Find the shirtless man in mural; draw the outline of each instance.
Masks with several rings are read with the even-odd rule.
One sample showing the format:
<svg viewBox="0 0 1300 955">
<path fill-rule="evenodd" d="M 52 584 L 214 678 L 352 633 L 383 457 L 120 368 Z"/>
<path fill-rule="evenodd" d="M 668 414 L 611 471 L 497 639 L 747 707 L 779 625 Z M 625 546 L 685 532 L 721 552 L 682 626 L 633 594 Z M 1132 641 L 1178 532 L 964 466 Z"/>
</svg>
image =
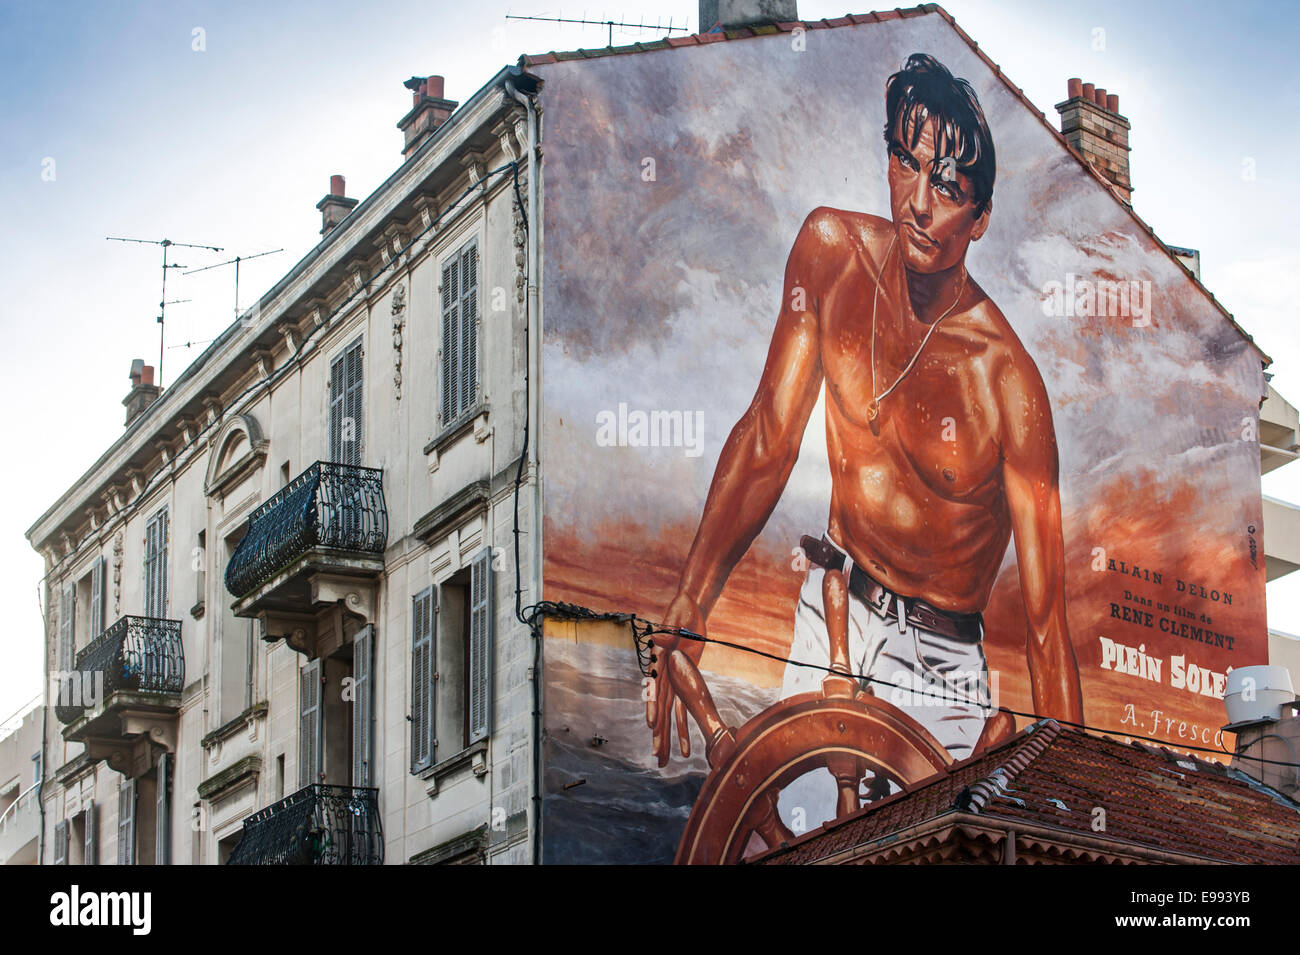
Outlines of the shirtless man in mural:
<svg viewBox="0 0 1300 955">
<path fill-rule="evenodd" d="M 825 383 L 826 438 L 833 481 L 826 534 L 802 539 L 809 566 L 798 607 L 790 659 L 826 667 L 829 650 L 821 595 L 826 568 L 842 571 L 849 588 L 851 666 L 855 673 L 924 692 L 872 687 L 928 729 L 959 760 L 1014 730 L 1010 716 L 990 710 L 982 617 L 1009 541 L 1014 535 L 1027 627 L 1027 657 L 1035 713 L 1077 723 L 1084 719 L 1077 665 L 1067 627 L 1057 448 L 1048 397 L 1037 367 L 1002 314 L 964 267 L 967 248 L 988 229 L 995 171 L 993 142 L 974 90 L 932 58 L 917 53 L 887 83 L 885 133 L 891 218 L 819 207 L 804 222 L 787 261 L 783 301 L 757 392 L 721 451 L 697 533 L 664 623 L 701 634 L 726 581 L 772 513 L 795 465 L 808 420 Z M 674 715 L 683 755 L 690 746 L 685 710 L 660 666 L 647 717 L 660 767 L 668 764 Z M 818 690 L 825 671 L 788 664 L 781 697 Z M 676 647 L 698 662 L 704 644 L 688 638 L 660 636 L 660 658 Z M 934 703 L 935 685 L 955 702 Z M 977 679 L 956 686 L 953 679 L 973 672 Z"/>
</svg>

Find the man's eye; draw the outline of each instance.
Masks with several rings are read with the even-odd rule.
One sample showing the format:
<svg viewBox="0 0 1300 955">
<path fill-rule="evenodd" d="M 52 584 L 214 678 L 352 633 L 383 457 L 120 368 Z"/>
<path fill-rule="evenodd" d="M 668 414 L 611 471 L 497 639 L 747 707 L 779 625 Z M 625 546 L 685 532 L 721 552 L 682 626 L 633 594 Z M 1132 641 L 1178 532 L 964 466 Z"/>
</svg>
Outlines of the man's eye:
<svg viewBox="0 0 1300 955">
<path fill-rule="evenodd" d="M 900 152 L 896 152 L 895 157 L 901 166 L 910 170 L 914 170 L 919 167 L 912 158 Z"/>
</svg>

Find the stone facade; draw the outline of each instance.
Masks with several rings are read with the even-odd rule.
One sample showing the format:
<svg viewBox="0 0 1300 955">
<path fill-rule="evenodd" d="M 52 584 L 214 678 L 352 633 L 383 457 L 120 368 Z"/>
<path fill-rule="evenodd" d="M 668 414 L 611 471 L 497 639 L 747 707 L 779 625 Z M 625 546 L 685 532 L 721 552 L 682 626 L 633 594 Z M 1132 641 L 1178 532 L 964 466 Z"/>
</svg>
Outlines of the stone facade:
<svg viewBox="0 0 1300 955">
<path fill-rule="evenodd" d="M 524 606 L 534 601 L 532 469 L 524 468 L 518 506 L 522 567 L 514 563 L 516 474 L 524 448 L 526 323 L 519 207 L 529 176 L 526 111 L 506 90 L 503 70 L 420 144 L 382 186 L 328 229 L 318 246 L 163 392 L 132 418 L 125 433 L 31 528 L 28 540 L 46 558 L 47 772 L 42 861 L 114 863 L 130 841 L 136 863 L 212 864 L 227 861 L 249 817 L 301 789 L 304 668 L 322 660 L 320 782 L 351 786 L 355 753 L 351 688 L 362 677 L 352 658 L 359 632 L 373 626 L 371 765 L 386 864 L 428 861 L 530 862 L 534 637 L 515 615 L 517 581 Z M 259 609 L 259 597 L 227 592 L 225 573 L 253 514 L 319 461 L 331 461 L 331 367 L 360 341 L 359 464 L 381 470 L 388 531 L 382 552 L 360 559 L 326 555 L 326 568 L 289 566 L 280 576 L 306 575 L 299 614 Z M 462 681 L 469 663 L 437 651 L 437 743 L 431 767 L 412 772 L 412 601 L 430 586 L 446 597 L 484 550 L 491 555 L 489 735 L 464 746 L 450 685 Z M 179 621 L 184 680 L 169 662 L 172 691 L 153 694 L 93 689 L 70 720 L 56 714 L 62 674 L 84 664 L 83 651 L 121 616 L 141 616 L 161 598 L 165 619 Z M 443 341 L 445 267 L 471 242 L 477 247 L 476 382 L 468 414 L 442 421 Z M 157 577 L 157 514 L 166 509 L 163 577 Z"/>
</svg>

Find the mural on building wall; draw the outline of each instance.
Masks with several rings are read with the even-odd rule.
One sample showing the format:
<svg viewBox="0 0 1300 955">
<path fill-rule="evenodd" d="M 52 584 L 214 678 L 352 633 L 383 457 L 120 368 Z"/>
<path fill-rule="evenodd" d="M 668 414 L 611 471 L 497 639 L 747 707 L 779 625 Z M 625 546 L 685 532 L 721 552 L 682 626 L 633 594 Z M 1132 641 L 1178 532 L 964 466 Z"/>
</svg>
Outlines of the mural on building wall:
<svg viewBox="0 0 1300 955">
<path fill-rule="evenodd" d="M 703 636 L 656 635 L 653 664 L 640 657 L 624 626 L 551 622 L 546 652 L 545 848 L 547 861 L 733 861 L 799 835 L 1006 738 L 1036 714 L 1183 746 L 1220 747 L 1225 673 L 1267 658 L 1255 411 L 1262 387 L 1258 352 L 942 18 L 929 17 L 541 67 L 548 169 L 545 233 L 545 599 L 631 613 Z"/>
</svg>

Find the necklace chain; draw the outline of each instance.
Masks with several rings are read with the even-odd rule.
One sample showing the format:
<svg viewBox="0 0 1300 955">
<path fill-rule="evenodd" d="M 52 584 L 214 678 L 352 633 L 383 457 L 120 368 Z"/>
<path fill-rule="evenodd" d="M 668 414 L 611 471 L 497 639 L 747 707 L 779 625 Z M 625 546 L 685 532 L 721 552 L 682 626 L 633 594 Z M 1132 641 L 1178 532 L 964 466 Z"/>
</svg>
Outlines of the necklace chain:
<svg viewBox="0 0 1300 955">
<path fill-rule="evenodd" d="M 869 420 L 874 420 L 878 413 L 880 401 L 892 393 L 910 372 L 918 360 L 930 338 L 939 325 L 952 311 L 960 300 L 964 290 L 966 279 L 966 272 L 964 267 L 957 293 L 952 303 L 930 326 L 917 350 L 892 385 L 879 394 L 875 392 L 876 386 L 875 363 L 874 353 L 876 334 L 876 314 L 880 284 L 884 276 L 884 272 L 895 245 L 897 237 L 895 232 L 882 264 L 873 296 L 871 350 L 871 390 L 873 397 L 868 408 Z"/>
</svg>

